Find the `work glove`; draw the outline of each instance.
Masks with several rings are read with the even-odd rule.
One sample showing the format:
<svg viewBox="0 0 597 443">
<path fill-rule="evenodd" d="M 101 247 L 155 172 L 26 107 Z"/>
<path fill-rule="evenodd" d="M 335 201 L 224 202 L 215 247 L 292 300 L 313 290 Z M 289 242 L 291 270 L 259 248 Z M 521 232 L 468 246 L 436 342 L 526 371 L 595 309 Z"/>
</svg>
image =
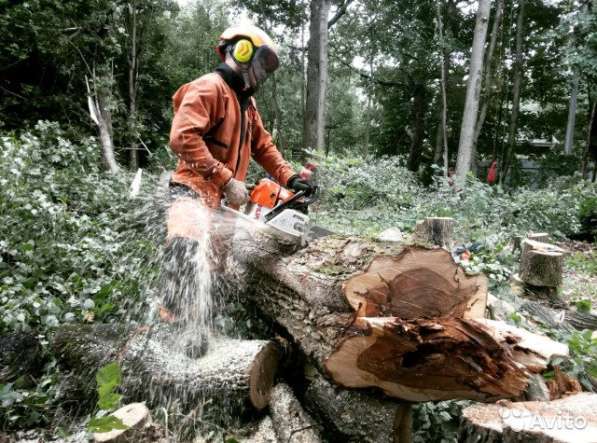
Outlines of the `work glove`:
<svg viewBox="0 0 597 443">
<path fill-rule="evenodd" d="M 305 180 L 298 175 L 294 175 L 288 180 L 287 187 L 296 192 L 303 191 L 307 197 L 308 196 L 312 195 L 315 190 L 315 188 Z"/>
<path fill-rule="evenodd" d="M 226 203 L 233 206 L 240 206 L 244 204 L 248 201 L 249 197 L 248 192 L 246 188 L 244 183 L 238 180 L 231 178 L 226 184 L 223 188 L 223 192 L 225 197 Z"/>
</svg>

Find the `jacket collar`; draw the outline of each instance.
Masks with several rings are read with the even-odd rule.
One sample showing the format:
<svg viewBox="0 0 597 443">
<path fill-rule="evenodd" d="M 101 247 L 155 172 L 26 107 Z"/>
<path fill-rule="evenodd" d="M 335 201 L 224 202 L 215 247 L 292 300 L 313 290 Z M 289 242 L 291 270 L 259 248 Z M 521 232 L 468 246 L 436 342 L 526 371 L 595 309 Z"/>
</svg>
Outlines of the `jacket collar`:
<svg viewBox="0 0 597 443">
<path fill-rule="evenodd" d="M 214 70 L 219 74 L 232 90 L 234 90 L 240 103 L 242 108 L 246 109 L 253 91 L 251 89 L 245 90 L 245 85 L 244 80 L 241 75 L 236 72 L 229 66 L 225 63 L 222 63 Z"/>
</svg>

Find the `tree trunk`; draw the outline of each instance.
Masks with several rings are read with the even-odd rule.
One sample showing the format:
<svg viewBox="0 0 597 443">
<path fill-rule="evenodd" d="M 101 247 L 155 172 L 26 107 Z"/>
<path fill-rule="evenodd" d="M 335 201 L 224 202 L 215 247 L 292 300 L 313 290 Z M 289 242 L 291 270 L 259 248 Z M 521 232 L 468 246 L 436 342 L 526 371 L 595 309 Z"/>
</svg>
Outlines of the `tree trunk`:
<svg viewBox="0 0 597 443">
<path fill-rule="evenodd" d="M 414 172 L 418 171 L 421 160 L 424 135 L 424 123 L 426 103 L 426 88 L 424 84 L 420 83 L 415 83 L 413 86 L 413 93 L 414 97 L 412 114 L 413 118 L 414 133 L 411 142 L 407 164 L 408 169 Z"/>
<path fill-rule="evenodd" d="M 579 77 L 578 73 L 574 72 L 572 80 L 569 104 L 569 109 L 566 130 L 564 149 L 564 153 L 569 155 L 572 154 L 573 147 L 574 143 L 574 136 L 576 115 L 577 105 L 577 100 Z"/>
<path fill-rule="evenodd" d="M 104 69 L 109 73 L 102 77 L 98 77 L 93 71 L 93 77 L 91 83 L 86 76 L 87 97 L 89 113 L 91 118 L 98 128 L 100 142 L 102 153 L 102 159 L 105 166 L 108 171 L 113 174 L 118 173 L 120 169 L 116 161 L 114 153 L 112 119 L 110 107 L 112 99 L 112 85 L 114 80 L 112 70 Z"/>
<path fill-rule="evenodd" d="M 586 178 L 589 161 L 592 157 L 593 161 L 597 163 L 597 120 L 595 117 L 597 109 L 597 99 L 591 104 L 589 104 L 589 117 L 587 133 L 587 140 L 585 150 L 582 161 L 581 169 L 582 177 Z"/>
<path fill-rule="evenodd" d="M 436 143 L 436 150 L 434 156 L 434 163 L 439 164 L 440 152 L 443 153 L 443 174 L 446 179 L 448 176 L 448 170 L 449 166 L 448 161 L 449 156 L 448 149 L 447 122 L 447 81 L 448 75 L 449 55 L 445 43 L 443 28 L 443 16 L 442 7 L 445 3 L 443 2 L 436 2 L 436 9 L 438 34 L 441 50 L 441 73 L 440 78 L 441 96 L 442 102 L 440 118 L 440 126 L 438 129 L 438 139 Z"/>
<path fill-rule="evenodd" d="M 324 153 L 325 135 L 325 129 L 326 93 L 328 77 L 328 15 L 330 8 L 331 0 L 311 0 L 310 27 L 310 36 L 308 47 L 307 87 L 306 102 L 306 107 L 304 121 L 304 149 L 317 149 Z"/>
<path fill-rule="evenodd" d="M 550 402 L 538 401 L 512 403 L 506 402 L 494 405 L 474 405 L 463 409 L 458 441 L 462 443 L 569 443 L 594 442 L 597 429 L 597 394 L 591 393 L 581 393 Z"/>
<path fill-rule="evenodd" d="M 483 60 L 487 29 L 490 12 L 490 0 L 479 0 L 479 4 L 477 14 L 470 62 L 469 75 L 467 83 L 467 89 L 460 136 L 456 169 L 456 175 L 459 186 L 463 186 L 466 174 L 471 170 L 472 149 L 475 126 L 477 121 L 480 96 L 482 84 Z"/>
<path fill-rule="evenodd" d="M 476 158 L 477 154 L 477 146 L 481 131 L 485 121 L 493 90 L 494 80 L 494 75 L 493 60 L 495 51 L 497 44 L 497 39 L 501 25 L 504 8 L 505 0 L 498 0 L 496 7 L 496 11 L 490 35 L 490 41 L 487 53 L 487 58 L 485 62 L 485 79 L 484 83 L 485 87 L 485 92 L 478 119 L 476 123 L 475 128 L 472 149 L 472 154 L 473 162 Z"/>
<path fill-rule="evenodd" d="M 424 220 L 416 222 L 414 236 L 416 241 L 424 244 L 428 244 L 441 247 L 451 251 L 453 244 L 453 232 L 455 221 L 453 218 L 445 217 L 429 217 Z"/>
<path fill-rule="evenodd" d="M 188 358 L 181 346 L 181 332 L 163 324 L 152 327 L 133 327 L 110 324 L 85 325 L 65 326 L 59 329 L 52 340 L 52 345 L 61 362 L 75 373 L 85 376 L 112 361 L 118 361 L 123 371 L 123 390 L 129 399 L 149 400 L 153 403 L 166 404 L 174 391 L 179 404 L 190 411 L 208 399 L 211 406 L 224 409 L 229 407 L 232 414 L 242 412 L 250 405 L 257 409 L 263 409 L 268 405 L 279 360 L 279 352 L 275 343 L 261 340 L 214 339 L 210 344 L 209 352 L 198 359 Z M 88 380 L 93 381 L 93 375 Z"/>
<path fill-rule="evenodd" d="M 524 17 L 525 0 L 520 0 L 517 20 L 516 35 L 516 52 L 513 70 L 512 107 L 507 143 L 503 157 L 502 164 L 502 172 L 500 175 L 500 183 L 504 183 L 507 177 L 510 168 L 513 161 L 516 142 L 517 128 L 520 100 L 520 95 L 522 79 L 523 47 Z"/>
<path fill-rule="evenodd" d="M 322 441 L 316 424 L 313 420 L 303 409 L 301 405 L 295 397 L 290 387 L 285 384 L 277 384 L 272 391 L 270 405 L 270 411 L 274 429 L 280 442 L 311 443 L 317 443 Z"/>
<path fill-rule="evenodd" d="M 129 109 L 128 116 L 129 136 L 132 140 L 129 146 L 129 166 L 133 171 L 138 169 L 139 163 L 138 155 L 137 128 L 137 104 L 136 104 L 138 84 L 138 71 L 137 28 L 137 12 L 136 5 L 128 3 L 128 9 L 131 29 L 130 30 L 130 48 L 128 56 L 128 81 Z"/>
<path fill-rule="evenodd" d="M 511 349 L 511 344 L 521 342 L 513 331 L 500 338 L 496 328 L 500 325 L 469 319 L 483 317 L 486 301 L 486 279 L 482 276 L 468 276 L 453 261 L 446 250 L 373 243 L 364 240 L 334 236 L 318 239 L 306 248 L 288 257 L 259 257 L 264 242 L 258 241 L 253 250 L 245 244 L 237 258 L 248 266 L 247 296 L 268 316 L 282 326 L 319 371 L 329 374 L 337 384 L 347 387 L 378 387 L 390 396 L 411 401 L 422 401 L 455 398 L 468 398 L 481 400 L 514 397 L 524 391 L 527 379 L 526 358 Z M 533 373 L 542 365 L 533 362 Z"/>
</svg>

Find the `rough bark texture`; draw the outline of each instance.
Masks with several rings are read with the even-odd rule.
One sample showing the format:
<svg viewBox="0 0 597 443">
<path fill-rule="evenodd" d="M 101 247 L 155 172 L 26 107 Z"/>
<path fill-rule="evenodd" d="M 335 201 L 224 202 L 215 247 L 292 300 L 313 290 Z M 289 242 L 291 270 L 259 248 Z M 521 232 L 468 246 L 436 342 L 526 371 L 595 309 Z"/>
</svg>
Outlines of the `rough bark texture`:
<svg viewBox="0 0 597 443">
<path fill-rule="evenodd" d="M 280 442 L 306 443 L 317 443 L 322 441 L 315 421 L 306 413 L 288 385 L 284 384 L 278 384 L 272 390 L 270 406 L 270 411 L 274 428 Z"/>
<path fill-rule="evenodd" d="M 564 153 L 569 155 L 572 154 L 574 143 L 574 137 L 576 117 L 577 105 L 577 100 L 579 80 L 579 76 L 577 72 L 574 72 L 573 74 L 570 94 L 568 116 L 566 130 L 564 149 Z"/>
<path fill-rule="evenodd" d="M 448 250 L 451 250 L 453 243 L 453 232 L 455 221 L 453 218 L 445 217 L 429 217 L 424 220 L 417 222 L 415 228 L 415 241 L 425 244 L 439 246 Z"/>
<path fill-rule="evenodd" d="M 554 245 L 533 240 L 525 239 L 522 243 L 522 248 L 520 268 L 520 277 L 525 283 L 533 286 L 554 288 L 562 285 L 564 250 Z"/>
<path fill-rule="evenodd" d="M 330 382 L 315 368 L 308 368 L 306 376 L 310 382 L 305 393 L 304 401 L 307 408 L 312 415 L 327 425 L 324 430 L 327 436 L 331 437 L 336 441 L 340 441 L 372 443 L 394 443 L 394 419 L 401 404 L 389 400 L 377 394 L 365 391 L 341 389 Z"/>
<path fill-rule="evenodd" d="M 490 35 L 490 41 L 485 62 L 484 95 L 479 114 L 475 127 L 472 150 L 473 161 L 476 156 L 478 140 L 486 118 L 494 86 L 494 75 L 493 58 L 497 44 L 497 39 L 501 25 L 504 8 L 505 0 L 498 0 L 496 5 L 494 18 Z"/>
<path fill-rule="evenodd" d="M 135 328 L 110 324 L 98 324 L 89 326 L 63 327 L 54 336 L 52 345 L 63 364 L 74 372 L 91 375 L 100 367 L 111 361 L 118 361 L 123 371 L 123 389 L 129 398 L 149 399 L 151 403 L 169 404 L 170 400 L 174 400 L 184 407 L 194 408 L 208 398 L 214 404 L 230 406 L 232 411 L 246 410 L 247 404 L 252 404 L 257 410 L 267 406 L 279 359 L 277 347 L 273 342 L 256 340 L 215 339 L 211 342 L 209 352 L 199 359 L 192 359 L 186 356 L 181 346 L 180 335 L 162 324 L 152 329 L 145 327 Z"/>
<path fill-rule="evenodd" d="M 472 147 L 473 143 L 475 126 L 477 121 L 482 81 L 484 51 L 491 4 L 490 0 L 479 0 L 472 48 L 464 111 L 462 121 L 459 144 L 456 171 L 457 178 L 461 186 L 467 173 L 470 171 L 472 155 Z"/>
<path fill-rule="evenodd" d="M 324 146 L 325 122 L 325 103 L 328 75 L 328 15 L 331 4 L 330 0 L 311 0 L 310 27 L 310 36 L 308 48 L 307 89 L 305 114 L 304 119 L 304 148 L 318 149 L 323 150 Z"/>
<path fill-rule="evenodd" d="M 245 284 L 252 290 L 248 295 L 266 315 L 285 328 L 290 336 L 321 373 L 330 375 L 336 383 L 349 387 L 369 387 L 381 389 L 393 397 L 413 401 L 434 400 L 452 398 L 491 399 L 517 397 L 526 387 L 527 371 L 545 368 L 546 363 L 533 347 L 529 349 L 519 343 L 522 339 L 516 331 L 504 331 L 505 326 L 497 322 L 472 321 L 465 318 L 482 316 L 485 308 L 485 278 L 481 276 L 466 276 L 453 261 L 449 252 L 442 250 L 377 243 L 351 238 L 332 236 L 317 240 L 304 249 L 289 256 L 254 260 L 256 255 L 245 248 L 238 258 L 248 260 L 249 280 Z"/>
<path fill-rule="evenodd" d="M 465 443 L 593 443 L 597 434 L 597 394 L 589 393 L 583 393 L 550 402 L 523 402 L 517 403 L 505 402 L 494 405 L 475 405 L 464 409 L 460 429 L 459 442 Z"/>
<path fill-rule="evenodd" d="M 520 0 L 516 28 L 516 49 L 515 60 L 513 68 L 512 107 L 508 136 L 508 140 L 504 150 L 502 161 L 502 172 L 500 175 L 500 184 L 506 178 L 510 167 L 514 157 L 520 100 L 520 95 L 522 80 L 523 48 L 524 25 L 525 15 L 525 0 Z"/>
</svg>

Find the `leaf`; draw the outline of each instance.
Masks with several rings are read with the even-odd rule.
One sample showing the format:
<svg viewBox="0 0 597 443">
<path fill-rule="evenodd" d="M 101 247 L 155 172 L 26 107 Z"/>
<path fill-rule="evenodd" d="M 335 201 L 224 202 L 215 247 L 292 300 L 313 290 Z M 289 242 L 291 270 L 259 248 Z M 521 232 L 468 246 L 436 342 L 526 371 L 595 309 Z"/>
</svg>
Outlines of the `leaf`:
<svg viewBox="0 0 597 443">
<path fill-rule="evenodd" d="M 104 386 L 108 385 L 114 387 L 119 386 L 121 382 L 122 377 L 121 370 L 117 362 L 112 362 L 99 369 L 96 375 L 96 379 L 99 390 Z"/>
<path fill-rule="evenodd" d="M 100 396 L 97 403 L 98 407 L 103 410 L 110 410 L 115 409 L 119 405 L 122 398 L 122 394 L 113 393 L 112 391 Z"/>
<path fill-rule="evenodd" d="M 128 429 L 128 427 L 123 423 L 121 419 L 112 415 L 108 415 L 108 416 L 92 418 L 88 423 L 87 428 L 90 432 L 99 433 L 104 432 L 108 432 L 115 429 L 120 430 Z"/>
</svg>

